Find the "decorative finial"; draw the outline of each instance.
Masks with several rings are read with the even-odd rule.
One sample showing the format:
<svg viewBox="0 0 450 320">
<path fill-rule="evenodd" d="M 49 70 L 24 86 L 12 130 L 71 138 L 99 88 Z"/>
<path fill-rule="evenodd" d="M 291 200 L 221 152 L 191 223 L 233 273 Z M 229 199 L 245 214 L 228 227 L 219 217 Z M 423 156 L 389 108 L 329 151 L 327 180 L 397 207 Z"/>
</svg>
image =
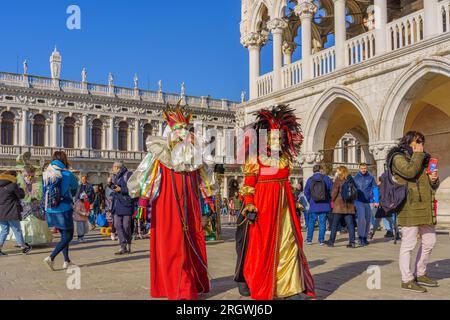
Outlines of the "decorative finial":
<svg viewBox="0 0 450 320">
<path fill-rule="evenodd" d="M 241 91 L 241 103 L 244 103 L 246 98 L 246 92 L 245 91 Z"/>
<path fill-rule="evenodd" d="M 134 77 L 133 81 L 134 79 L 134 88 L 137 89 L 138 87 L 138 83 L 139 79 L 137 74 L 135 74 Z"/>
<path fill-rule="evenodd" d="M 114 78 L 112 73 L 109 73 L 108 78 L 108 83 L 110 87 L 112 87 L 114 82 Z"/>
<path fill-rule="evenodd" d="M 81 75 L 82 77 L 82 82 L 86 82 L 87 80 L 87 73 L 86 68 L 83 68 L 82 71 Z"/>
<path fill-rule="evenodd" d="M 158 87 L 159 87 L 158 91 L 161 93 L 163 89 L 162 82 L 162 80 L 159 80 L 158 83 Z"/>
<path fill-rule="evenodd" d="M 26 75 L 27 75 L 28 67 L 28 65 L 27 60 L 24 60 L 23 65 L 23 74 Z"/>
</svg>

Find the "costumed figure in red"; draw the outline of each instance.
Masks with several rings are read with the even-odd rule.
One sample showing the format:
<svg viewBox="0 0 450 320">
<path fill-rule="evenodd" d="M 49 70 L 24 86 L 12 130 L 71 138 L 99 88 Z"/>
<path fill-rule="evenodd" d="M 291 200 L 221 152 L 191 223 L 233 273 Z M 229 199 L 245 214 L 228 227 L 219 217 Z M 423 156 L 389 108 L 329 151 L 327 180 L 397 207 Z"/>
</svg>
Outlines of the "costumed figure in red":
<svg viewBox="0 0 450 320">
<path fill-rule="evenodd" d="M 297 157 L 303 140 L 303 136 L 298 118 L 294 115 L 294 111 L 286 106 L 278 106 L 260 111 L 256 114 L 256 122 L 253 127 L 253 139 L 258 139 L 257 144 L 253 141 L 244 143 L 245 163 L 243 169 L 245 176 L 244 185 L 239 192 L 244 199 L 243 209 L 238 221 L 238 229 L 236 235 L 237 262 L 235 280 L 238 284 L 241 295 L 248 296 L 258 300 L 267 300 L 299 297 L 308 299 L 315 296 L 314 291 L 314 284 L 303 249 L 303 242 L 300 221 L 296 214 L 295 203 L 289 179 L 295 157 Z M 253 145 L 258 145 L 254 153 L 248 151 Z"/>
<path fill-rule="evenodd" d="M 205 239 L 201 221 L 201 198 L 206 199 L 214 195 L 216 188 L 212 163 L 211 159 L 204 156 L 201 148 L 205 143 L 202 137 L 196 136 L 190 130 L 192 116 L 180 107 L 180 103 L 173 109 L 169 107 L 162 113 L 168 124 L 163 137 L 149 137 L 147 141 L 148 154 L 128 182 L 128 187 L 132 196 L 140 199 L 139 204 L 141 211 L 151 204 L 150 276 L 151 280 L 151 296 L 155 298 L 167 298 L 171 300 L 196 300 L 200 294 L 209 292 L 210 286 L 207 270 L 207 261 Z"/>
</svg>

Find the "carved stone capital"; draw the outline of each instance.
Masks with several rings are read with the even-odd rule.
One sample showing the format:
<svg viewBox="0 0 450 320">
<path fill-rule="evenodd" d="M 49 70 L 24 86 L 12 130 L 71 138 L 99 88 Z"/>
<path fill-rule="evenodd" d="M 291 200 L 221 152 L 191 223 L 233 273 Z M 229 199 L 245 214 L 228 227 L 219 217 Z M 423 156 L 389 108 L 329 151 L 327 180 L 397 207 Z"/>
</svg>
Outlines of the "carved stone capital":
<svg viewBox="0 0 450 320">
<path fill-rule="evenodd" d="M 265 45 L 267 43 L 268 39 L 268 34 L 266 34 L 253 32 L 248 34 L 241 38 L 241 42 L 243 46 L 247 48 L 253 46 L 257 46 L 261 47 Z"/>
<path fill-rule="evenodd" d="M 370 145 L 369 148 L 370 153 L 373 155 L 375 160 L 377 161 L 381 161 L 386 160 L 387 156 L 389 152 L 392 148 L 393 147 L 397 145 L 394 141 L 390 142 L 376 143 Z"/>
<path fill-rule="evenodd" d="M 276 18 L 274 19 L 273 19 L 267 23 L 267 28 L 273 32 L 276 31 L 274 32 L 278 31 L 281 32 L 288 27 L 288 24 L 284 19 Z"/>
<path fill-rule="evenodd" d="M 295 6 L 294 11 L 301 19 L 309 17 L 309 19 L 313 17 L 317 10 L 317 6 L 310 0 L 300 0 L 297 6 Z"/>
<path fill-rule="evenodd" d="M 314 166 L 314 165 L 322 162 L 324 158 L 324 156 L 322 153 L 316 152 L 306 152 L 308 153 L 302 153 L 300 163 L 303 165 Z"/>
<path fill-rule="evenodd" d="M 285 41 L 283 43 L 283 52 L 287 54 L 292 54 L 295 50 L 297 48 L 297 44 L 295 42 L 291 42 Z"/>
</svg>

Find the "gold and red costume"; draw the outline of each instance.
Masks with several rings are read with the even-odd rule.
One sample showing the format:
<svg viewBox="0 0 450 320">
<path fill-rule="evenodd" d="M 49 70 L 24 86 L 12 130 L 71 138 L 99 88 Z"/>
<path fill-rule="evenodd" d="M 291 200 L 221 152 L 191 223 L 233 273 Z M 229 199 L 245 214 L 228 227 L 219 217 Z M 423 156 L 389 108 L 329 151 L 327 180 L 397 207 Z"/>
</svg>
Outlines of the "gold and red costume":
<svg viewBox="0 0 450 320">
<path fill-rule="evenodd" d="M 201 221 L 201 198 L 211 197 L 215 190 L 213 170 L 204 163 L 198 164 L 193 163 L 193 158 L 195 151 L 192 143 L 194 136 L 189 131 L 190 114 L 186 116 L 178 106 L 176 110 L 165 111 L 164 116 L 171 130 L 167 138 L 161 138 L 151 137 L 147 143 L 148 154 L 130 179 L 128 186 L 131 194 L 142 199 L 147 199 L 151 206 L 150 274 L 151 282 L 151 296 L 155 298 L 167 298 L 171 300 L 194 300 L 198 298 L 198 293 L 209 293 L 210 287 L 207 270 L 207 262 L 205 238 Z"/>
<path fill-rule="evenodd" d="M 245 176 L 244 185 L 240 192 L 244 199 L 244 216 L 250 211 L 257 211 L 257 219 L 253 222 L 245 221 L 243 216 L 239 222 L 243 235 L 237 235 L 238 249 L 238 263 L 235 281 L 246 282 L 253 299 L 262 300 L 270 300 L 276 298 L 285 298 L 297 295 L 302 293 L 314 297 L 314 284 L 303 249 L 303 242 L 300 221 L 296 214 L 295 203 L 289 179 L 292 168 L 292 163 L 290 155 L 284 151 L 278 159 L 273 159 L 258 154 L 257 159 L 248 159 L 243 169 Z M 276 123 L 268 129 L 278 129 Z M 286 137 L 292 139 L 288 133 Z M 284 107 L 281 111 L 287 111 Z M 288 145 L 292 145 L 291 140 Z"/>
</svg>

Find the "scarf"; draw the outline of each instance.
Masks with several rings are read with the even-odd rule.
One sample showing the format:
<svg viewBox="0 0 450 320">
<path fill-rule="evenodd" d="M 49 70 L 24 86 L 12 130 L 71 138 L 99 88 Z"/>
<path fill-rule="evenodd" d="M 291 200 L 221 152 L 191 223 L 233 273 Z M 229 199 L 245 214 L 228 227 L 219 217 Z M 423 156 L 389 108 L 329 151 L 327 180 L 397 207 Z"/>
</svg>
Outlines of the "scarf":
<svg viewBox="0 0 450 320">
<path fill-rule="evenodd" d="M 58 179 L 62 178 L 62 175 L 61 170 L 63 170 L 64 169 L 60 167 L 55 164 L 50 164 L 43 174 L 43 180 L 45 185 L 47 185 L 52 182 L 54 182 Z"/>
</svg>

